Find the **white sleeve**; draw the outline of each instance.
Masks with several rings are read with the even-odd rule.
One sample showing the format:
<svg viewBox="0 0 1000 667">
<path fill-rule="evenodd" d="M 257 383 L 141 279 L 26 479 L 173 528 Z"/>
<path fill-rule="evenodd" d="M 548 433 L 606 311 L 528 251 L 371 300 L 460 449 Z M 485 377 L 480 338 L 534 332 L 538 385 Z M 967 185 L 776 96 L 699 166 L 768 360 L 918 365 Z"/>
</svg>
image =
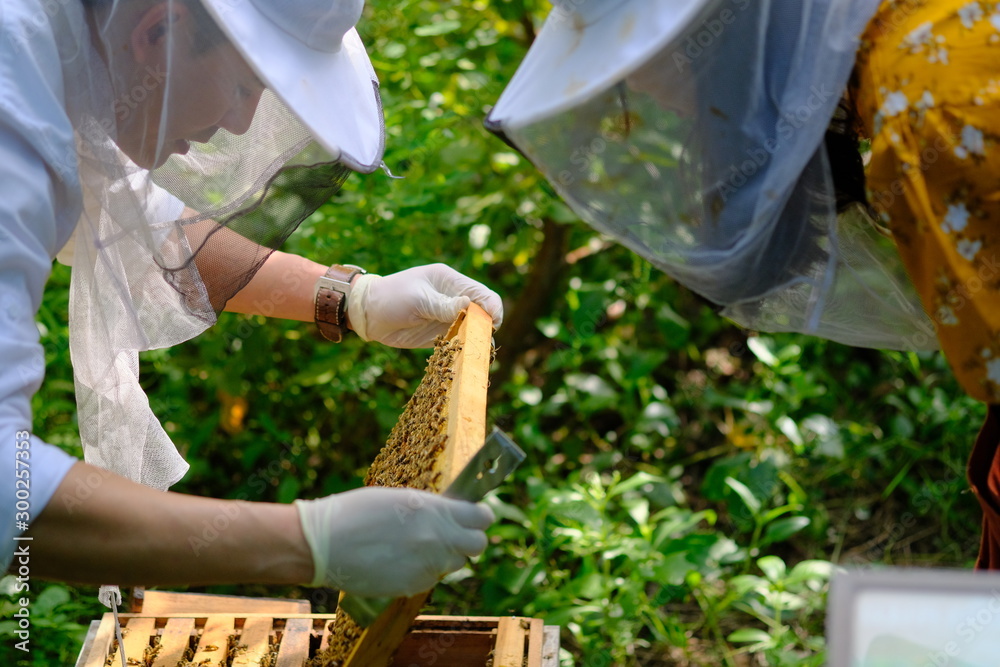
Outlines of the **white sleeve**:
<svg viewBox="0 0 1000 667">
<path fill-rule="evenodd" d="M 45 359 L 35 320 L 60 234 L 56 224 L 59 198 L 44 159 L 7 124 L 0 112 L 0 571 L 7 571 L 16 544 L 14 539 L 44 508 L 76 459 L 35 437 L 25 439 L 32 426 L 31 400 L 43 380 Z"/>
</svg>

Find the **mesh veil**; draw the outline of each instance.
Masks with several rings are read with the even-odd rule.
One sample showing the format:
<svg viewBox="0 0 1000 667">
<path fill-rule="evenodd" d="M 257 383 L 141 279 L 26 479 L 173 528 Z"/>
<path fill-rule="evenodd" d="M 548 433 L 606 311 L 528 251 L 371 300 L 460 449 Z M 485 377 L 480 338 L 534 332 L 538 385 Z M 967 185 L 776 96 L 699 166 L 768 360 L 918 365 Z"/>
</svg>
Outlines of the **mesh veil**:
<svg viewBox="0 0 1000 667">
<path fill-rule="evenodd" d="M 725 315 L 757 331 L 802 331 L 853 345 L 924 350 L 935 346 L 932 326 L 922 310 L 890 241 L 860 205 L 838 214 L 824 135 L 848 81 L 860 34 L 879 3 L 875 0 L 709 0 L 686 26 L 674 35 L 622 38 L 638 21 L 650 25 L 686 3 L 583 0 L 584 10 L 572 17 L 578 3 L 567 0 L 551 14 L 530 53 L 486 123 L 522 151 L 543 173 L 575 211 L 594 228 L 614 238 L 722 308 Z M 563 101 L 550 99 L 572 75 L 559 69 L 574 58 L 584 61 L 596 52 L 615 69 L 602 89 L 581 99 L 569 89 Z M 545 49 L 561 41 L 570 47 Z M 592 69 L 585 78 L 601 78 Z"/>
<path fill-rule="evenodd" d="M 182 477 L 188 467 L 150 409 L 139 383 L 138 353 L 188 340 L 215 322 L 218 313 L 303 220 L 336 192 L 352 169 L 371 172 L 381 163 L 382 137 L 377 82 L 355 32 L 346 34 L 342 48 L 351 51 L 369 85 L 378 112 L 375 159 L 329 151 L 314 140 L 305 126 L 263 82 L 195 0 L 67 0 L 46 11 L 62 62 L 65 107 L 77 141 L 72 155 L 62 156 L 60 177 L 78 187 L 83 207 L 73 237 L 59 258 L 72 266 L 70 305 L 70 345 L 75 377 L 81 437 L 86 460 L 154 488 L 166 489 Z"/>
</svg>

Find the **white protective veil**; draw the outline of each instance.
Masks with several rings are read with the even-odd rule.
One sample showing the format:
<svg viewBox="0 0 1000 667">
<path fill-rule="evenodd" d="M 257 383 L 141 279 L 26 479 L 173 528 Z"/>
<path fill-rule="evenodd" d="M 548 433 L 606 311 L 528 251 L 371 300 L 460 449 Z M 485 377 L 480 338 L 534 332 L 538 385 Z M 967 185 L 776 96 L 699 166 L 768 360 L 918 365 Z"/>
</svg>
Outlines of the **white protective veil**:
<svg viewBox="0 0 1000 667">
<path fill-rule="evenodd" d="M 935 336 L 890 240 L 878 231 L 866 208 L 856 205 L 839 212 L 824 137 L 848 83 L 860 36 L 881 0 L 555 0 L 555 7 L 525 59 L 485 123 L 530 159 L 581 218 L 716 304 L 737 323 L 760 331 L 801 331 L 853 345 L 901 349 L 933 347 Z"/>
<path fill-rule="evenodd" d="M 190 339 L 212 324 L 228 299 L 245 286 L 275 248 L 338 189 L 351 170 L 370 173 L 381 165 L 384 137 L 377 80 L 354 27 L 364 0 L 67 0 L 40 2 L 62 65 L 65 109 L 76 140 L 76 151 L 62 157 L 59 178 L 80 195 L 81 212 L 72 240 L 59 257 L 72 265 L 70 327 L 81 437 L 87 461 L 162 491 L 180 479 L 188 467 L 151 411 L 138 379 L 138 352 L 168 346 Z"/>
</svg>

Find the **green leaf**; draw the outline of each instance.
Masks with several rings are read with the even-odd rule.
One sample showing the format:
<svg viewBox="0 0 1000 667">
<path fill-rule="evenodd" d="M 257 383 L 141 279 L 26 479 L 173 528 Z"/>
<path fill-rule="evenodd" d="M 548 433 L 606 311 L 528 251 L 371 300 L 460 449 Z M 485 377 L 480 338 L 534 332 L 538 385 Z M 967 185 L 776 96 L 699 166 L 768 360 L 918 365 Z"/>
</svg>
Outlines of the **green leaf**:
<svg viewBox="0 0 1000 667">
<path fill-rule="evenodd" d="M 761 519 L 762 524 L 770 523 L 779 517 L 792 511 L 797 511 L 803 509 L 798 505 L 793 505 L 789 504 L 774 508 L 765 513 Z"/>
<path fill-rule="evenodd" d="M 605 594 L 606 586 L 604 576 L 598 573 L 593 573 L 580 578 L 573 582 L 573 588 L 576 595 L 580 598 L 586 600 L 602 599 Z"/>
<path fill-rule="evenodd" d="M 413 34 L 421 37 L 436 36 L 446 34 L 455 31 L 461 27 L 460 21 L 456 20 L 443 20 L 414 28 Z"/>
<path fill-rule="evenodd" d="M 626 379 L 633 380 L 646 377 L 657 368 L 661 366 L 668 357 L 667 353 L 661 352 L 645 352 L 637 350 L 629 355 L 629 367 L 626 375 Z"/>
<path fill-rule="evenodd" d="M 529 519 L 526 513 L 519 507 L 513 504 L 507 503 L 502 500 L 495 494 L 490 494 L 483 501 L 492 509 L 497 519 L 506 519 L 524 525 L 529 524 Z"/>
<path fill-rule="evenodd" d="M 45 588 L 34 600 L 31 606 L 31 613 L 37 616 L 44 616 L 51 613 L 56 607 L 69 601 L 71 596 L 65 587 L 57 585 L 50 585 Z"/>
<path fill-rule="evenodd" d="M 653 535 L 652 546 L 657 549 L 663 549 L 665 545 L 670 539 L 678 537 L 689 532 L 704 519 L 710 524 L 715 524 L 716 514 L 710 510 L 694 513 L 689 510 L 675 507 L 669 507 L 651 517 L 650 522 L 658 524 Z"/>
<path fill-rule="evenodd" d="M 753 491 L 754 495 L 759 498 L 768 498 L 774 495 L 779 481 L 780 472 L 773 457 L 762 460 L 752 456 L 748 451 L 715 461 L 707 472 L 702 486 L 705 496 L 711 500 L 732 502 L 733 490 L 724 482 L 727 476 L 740 481 Z"/>
<path fill-rule="evenodd" d="M 769 590 L 763 593 L 764 600 L 771 608 L 776 609 L 780 608 L 785 611 L 792 611 L 801 609 L 806 606 L 806 600 L 803 596 L 787 591 Z"/>
<path fill-rule="evenodd" d="M 665 478 L 647 473 L 643 471 L 638 471 L 630 477 L 614 485 L 609 491 L 609 495 L 613 497 L 621 494 L 627 491 L 635 490 L 648 485 L 665 482 Z"/>
<path fill-rule="evenodd" d="M 752 516 L 757 517 L 761 508 L 761 504 L 746 485 L 732 477 L 725 478 L 725 484 L 739 496 L 750 512 Z"/>
<path fill-rule="evenodd" d="M 762 645 L 770 644 L 772 640 L 771 636 L 766 632 L 762 630 L 753 628 L 742 628 L 731 633 L 727 638 L 728 641 L 736 643 L 754 643 Z"/>
<path fill-rule="evenodd" d="M 745 551 L 739 547 L 735 541 L 726 537 L 719 537 L 709 550 L 709 556 L 710 560 L 722 565 L 734 563 L 745 559 Z"/>
<path fill-rule="evenodd" d="M 280 503 L 290 503 L 298 497 L 301 486 L 300 482 L 295 477 L 287 476 L 280 481 L 277 492 L 277 501 Z"/>
<path fill-rule="evenodd" d="M 639 526 L 645 526 L 649 518 L 649 501 L 644 498 L 632 498 L 625 500 L 622 504 L 628 514 L 635 522 Z"/>
<path fill-rule="evenodd" d="M 579 407 L 586 411 L 594 411 L 614 406 L 618 400 L 618 393 L 612 385 L 598 375 L 570 374 L 565 377 L 565 383 L 576 391 L 578 395 Z"/>
<path fill-rule="evenodd" d="M 758 559 L 757 564 L 766 577 L 772 582 L 776 582 L 784 576 L 786 571 L 786 564 L 780 557 L 769 555 Z"/>
<path fill-rule="evenodd" d="M 637 431 L 645 433 L 657 433 L 663 437 L 668 437 L 673 429 L 680 425 L 680 419 L 673 407 L 665 402 L 652 401 L 643 408 L 641 415 L 636 422 L 635 427 Z"/>
<path fill-rule="evenodd" d="M 765 579 L 754 575 L 738 575 L 729 580 L 729 586 L 740 595 L 744 595 L 751 591 L 762 593 L 768 588 L 769 584 Z"/>
<path fill-rule="evenodd" d="M 806 560 L 800 562 L 793 567 L 786 579 L 786 583 L 790 585 L 808 581 L 824 581 L 829 580 L 833 569 L 833 564 L 827 561 L 819 560 Z"/>
<path fill-rule="evenodd" d="M 603 605 L 585 605 L 573 606 L 567 605 L 567 606 L 546 612 L 545 617 L 546 623 L 570 628 L 572 631 L 572 626 L 579 623 L 589 616 L 602 616 L 605 609 Z"/>
<path fill-rule="evenodd" d="M 0 621 L 0 637 L 15 636 L 15 632 L 19 629 L 17 621 L 10 621 L 6 620 L 4 621 Z"/>
<path fill-rule="evenodd" d="M 501 564 L 497 570 L 497 574 L 495 581 L 508 592 L 515 595 L 520 594 L 525 585 L 532 581 L 533 579 L 543 567 L 541 563 L 537 563 L 531 567 L 525 566 L 525 564 L 509 561 Z"/>
<path fill-rule="evenodd" d="M 784 541 L 810 524 L 810 518 L 803 516 L 794 516 L 780 519 L 768 525 L 764 533 L 763 540 L 764 545 Z"/>
<path fill-rule="evenodd" d="M 778 358 L 772 350 L 774 346 L 774 342 L 771 338 L 757 337 L 751 337 L 747 339 L 747 346 L 752 353 L 762 362 L 769 366 L 774 367 L 780 363 Z"/>
<path fill-rule="evenodd" d="M 797 423 L 785 414 L 776 420 L 776 424 L 781 431 L 795 446 L 800 447 L 803 445 L 803 439 Z"/>
</svg>

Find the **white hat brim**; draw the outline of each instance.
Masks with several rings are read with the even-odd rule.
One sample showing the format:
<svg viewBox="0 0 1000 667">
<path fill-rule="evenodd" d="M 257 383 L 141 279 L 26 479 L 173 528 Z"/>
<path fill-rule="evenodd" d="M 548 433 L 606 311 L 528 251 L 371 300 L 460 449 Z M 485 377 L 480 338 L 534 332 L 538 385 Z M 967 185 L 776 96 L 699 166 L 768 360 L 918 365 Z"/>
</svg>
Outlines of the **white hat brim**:
<svg viewBox="0 0 1000 667">
<path fill-rule="evenodd" d="M 236 8 L 231 0 L 201 0 L 226 35 L 266 86 L 299 118 L 316 140 L 340 162 L 360 173 L 371 173 L 381 164 L 384 151 L 384 124 L 377 77 L 359 36 L 353 28 L 344 35 L 342 47 L 336 54 L 311 49 L 261 15 L 251 2 L 243 2 Z"/>
<path fill-rule="evenodd" d="M 522 127 L 567 110 L 597 95 L 623 79 L 637 67 L 684 34 L 685 30 L 715 6 L 722 4 L 722 0 L 626 0 L 617 4 L 587 25 L 578 13 L 557 9 L 552 11 L 521 64 L 489 115 L 488 125 L 512 128 Z"/>
</svg>

